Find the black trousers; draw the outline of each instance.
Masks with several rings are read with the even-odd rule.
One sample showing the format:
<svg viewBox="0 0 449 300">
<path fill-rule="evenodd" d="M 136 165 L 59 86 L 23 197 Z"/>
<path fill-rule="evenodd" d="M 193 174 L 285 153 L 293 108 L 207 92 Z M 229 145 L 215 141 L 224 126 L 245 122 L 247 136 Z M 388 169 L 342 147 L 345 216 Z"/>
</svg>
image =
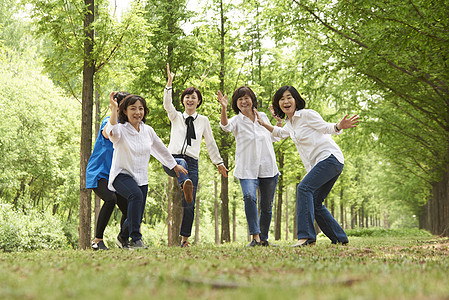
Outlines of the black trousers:
<svg viewBox="0 0 449 300">
<path fill-rule="evenodd" d="M 110 191 L 108 188 L 108 180 L 101 178 L 97 184 L 97 188 L 92 189 L 96 195 L 100 197 L 104 202 L 100 210 L 96 226 L 96 230 L 95 237 L 99 239 L 103 239 L 104 231 L 108 223 L 113 211 L 116 203 L 122 213 L 120 224 L 122 228 L 122 226 L 127 217 L 127 210 L 128 204 L 127 199 L 114 192 Z"/>
</svg>

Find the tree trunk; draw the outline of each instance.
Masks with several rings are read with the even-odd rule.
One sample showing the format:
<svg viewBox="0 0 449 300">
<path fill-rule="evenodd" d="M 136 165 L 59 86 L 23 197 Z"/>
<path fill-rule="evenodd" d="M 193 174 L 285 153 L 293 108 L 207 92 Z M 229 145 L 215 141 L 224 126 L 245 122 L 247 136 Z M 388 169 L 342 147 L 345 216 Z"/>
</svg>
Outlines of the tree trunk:
<svg viewBox="0 0 449 300">
<path fill-rule="evenodd" d="M 449 167 L 447 167 L 445 172 L 442 177 L 440 181 L 432 184 L 432 194 L 427 203 L 422 207 L 420 216 L 419 217 L 419 228 L 425 229 L 429 231 L 433 234 L 443 236 L 449 236 Z"/>
<path fill-rule="evenodd" d="M 195 234 L 194 243 L 197 245 L 199 242 L 199 235 L 200 217 L 200 197 L 198 196 L 200 188 L 200 185 L 198 184 L 195 203 Z"/>
<path fill-rule="evenodd" d="M 167 237 L 168 245 L 171 246 L 173 233 L 172 230 L 172 221 L 173 223 L 172 216 L 173 215 L 172 208 L 172 196 L 173 190 L 171 177 L 168 176 L 167 179 L 168 179 L 167 192 Z"/>
<path fill-rule="evenodd" d="M 178 179 L 175 177 L 170 177 L 172 181 L 172 234 L 171 239 L 169 242 L 169 246 L 179 246 L 181 241 L 180 230 L 183 214 L 182 197 L 182 193 L 178 183 Z"/>
<path fill-rule="evenodd" d="M 99 90 L 99 86 L 100 85 L 96 84 L 95 93 L 95 137 L 97 137 L 100 129 L 100 121 L 101 123 L 100 116 L 100 96 L 98 90 Z M 94 232 L 96 232 L 97 228 L 98 217 L 100 212 L 101 206 L 101 200 L 99 196 L 95 194 L 95 208 L 94 206 L 95 223 Z"/>
<path fill-rule="evenodd" d="M 232 220 L 233 226 L 232 241 L 235 242 L 236 240 L 236 226 L 237 228 L 236 221 L 236 204 L 234 201 L 232 204 Z"/>
<path fill-rule="evenodd" d="M 288 201 L 288 188 L 286 188 L 285 199 L 285 239 L 288 240 L 289 238 L 289 218 Z"/>
<path fill-rule="evenodd" d="M 222 204 L 221 207 L 221 223 L 222 227 L 221 234 L 221 242 L 230 242 L 230 233 L 229 210 L 229 206 L 228 183 L 228 178 L 223 176 L 221 176 L 221 191 L 220 196 Z M 223 158 L 225 165 L 228 165 L 227 153 L 226 155 L 226 152 Z M 224 141 L 226 140 L 221 140 Z"/>
<path fill-rule="evenodd" d="M 219 217 L 218 219 L 219 213 L 218 192 L 218 188 L 217 187 L 218 183 L 216 179 L 214 177 L 214 200 L 215 198 L 214 204 L 214 208 L 215 226 L 215 244 L 220 244 L 219 227 Z"/>
<path fill-rule="evenodd" d="M 88 10 L 84 17 L 84 55 L 83 78 L 82 101 L 82 117 L 81 132 L 80 155 L 80 184 L 79 207 L 79 249 L 85 249 L 90 247 L 91 231 L 91 191 L 85 188 L 86 182 L 85 172 L 92 148 L 92 123 L 93 101 L 93 81 L 95 70 L 94 62 L 92 59 L 94 32 L 91 27 L 94 20 L 94 0 L 85 0 L 84 2 Z"/>
<path fill-rule="evenodd" d="M 278 198 L 276 211 L 275 226 L 275 240 L 280 240 L 281 238 L 281 234 L 282 214 L 282 210 L 283 198 L 282 200 L 283 192 L 283 172 L 282 172 L 284 164 L 284 153 L 281 151 L 278 152 L 279 169 L 281 172 L 279 176 L 277 188 L 278 188 Z"/>
<path fill-rule="evenodd" d="M 221 233 L 221 242 L 230 242 L 229 210 L 228 206 L 229 202 L 228 189 L 228 178 L 221 175 L 221 190 L 220 197 L 222 202 L 221 219 L 222 230 Z M 220 36 L 221 40 L 220 49 L 220 72 L 219 76 L 220 80 L 220 90 L 224 92 L 225 65 L 225 37 L 226 33 L 225 28 L 225 23 L 226 21 L 224 15 L 223 1 L 220 0 Z M 228 140 L 230 135 L 226 134 L 221 135 L 221 149 L 225 149 L 229 149 Z M 228 155 L 226 150 L 222 153 L 223 155 L 223 161 L 226 166 L 228 166 Z"/>
</svg>

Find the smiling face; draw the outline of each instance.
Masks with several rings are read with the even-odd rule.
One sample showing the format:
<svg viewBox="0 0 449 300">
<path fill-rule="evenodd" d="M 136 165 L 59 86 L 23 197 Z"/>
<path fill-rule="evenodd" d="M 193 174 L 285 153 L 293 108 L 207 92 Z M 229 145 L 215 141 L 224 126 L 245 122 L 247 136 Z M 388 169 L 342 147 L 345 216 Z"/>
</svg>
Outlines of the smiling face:
<svg viewBox="0 0 449 300">
<path fill-rule="evenodd" d="M 240 111 L 244 114 L 250 112 L 252 112 L 253 107 L 253 103 L 251 97 L 247 94 L 246 94 L 243 96 L 238 98 L 237 101 L 237 106 Z"/>
<path fill-rule="evenodd" d="M 125 111 L 125 112 L 126 117 L 127 115 L 128 121 L 131 125 L 133 125 L 137 130 L 139 125 L 140 121 L 142 121 L 145 114 L 145 111 L 143 103 L 139 100 L 138 99 L 135 103 L 128 106 Z"/>
<path fill-rule="evenodd" d="M 295 112 L 296 110 L 296 101 L 292 95 L 290 91 L 286 90 L 283 94 L 282 96 L 279 100 L 279 105 L 280 109 L 284 112 L 287 117 L 291 118 Z"/>
<path fill-rule="evenodd" d="M 232 96 L 232 108 L 237 115 L 240 112 L 247 116 L 253 114 L 253 108 L 257 108 L 257 100 L 255 95 L 253 91 L 249 87 L 245 86 L 242 86 L 237 89 L 234 92 Z"/>
<path fill-rule="evenodd" d="M 183 99 L 182 102 L 184 106 L 186 111 L 189 115 L 193 114 L 198 106 L 199 102 L 200 103 L 198 95 L 196 92 L 191 93 L 193 94 L 186 94 Z"/>
</svg>

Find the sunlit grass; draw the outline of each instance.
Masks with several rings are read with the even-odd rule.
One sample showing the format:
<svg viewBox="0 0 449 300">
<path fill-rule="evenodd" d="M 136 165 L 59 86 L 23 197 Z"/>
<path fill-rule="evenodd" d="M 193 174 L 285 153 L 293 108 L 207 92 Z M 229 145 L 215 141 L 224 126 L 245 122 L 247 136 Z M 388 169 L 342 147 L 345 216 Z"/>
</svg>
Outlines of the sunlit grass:
<svg viewBox="0 0 449 300">
<path fill-rule="evenodd" d="M 334 246 L 325 238 L 319 238 L 316 246 L 299 249 L 288 247 L 295 242 L 280 241 L 278 248 L 246 248 L 244 244 L 236 243 L 218 246 L 212 245 L 193 246 L 187 250 L 176 247 L 151 247 L 146 250 L 125 251 L 118 249 L 100 252 L 67 250 L 59 251 L 43 251 L 23 253 L 2 253 L 0 257 L 0 299 L 92 299 L 97 296 L 103 299 L 239 299 L 446 299 L 449 295 L 448 275 L 449 267 L 449 240 L 439 237 L 403 237 L 351 237 L 349 246 Z"/>
</svg>

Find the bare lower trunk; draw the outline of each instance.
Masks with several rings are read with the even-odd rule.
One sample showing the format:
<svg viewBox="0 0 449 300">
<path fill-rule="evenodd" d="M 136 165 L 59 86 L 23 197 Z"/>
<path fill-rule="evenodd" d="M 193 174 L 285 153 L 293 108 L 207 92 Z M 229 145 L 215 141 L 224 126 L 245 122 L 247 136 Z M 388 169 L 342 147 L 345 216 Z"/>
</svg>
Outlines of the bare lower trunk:
<svg viewBox="0 0 449 300">
<path fill-rule="evenodd" d="M 180 230 L 183 214 L 182 197 L 182 193 L 180 188 L 176 177 L 170 177 L 172 181 L 172 228 L 171 239 L 169 242 L 169 246 L 176 246 L 180 245 L 181 239 L 180 234 Z"/>
<path fill-rule="evenodd" d="M 215 198 L 214 204 L 214 208 L 215 226 L 215 244 L 220 244 L 219 229 L 219 211 L 218 194 L 218 190 L 217 186 L 218 184 L 216 179 L 214 179 L 214 200 Z"/>
<path fill-rule="evenodd" d="M 447 167 L 445 172 L 442 177 L 440 181 L 432 184 L 432 194 L 428 202 L 422 207 L 421 214 L 419 218 L 419 224 L 420 228 L 425 229 L 429 231 L 433 234 L 443 236 L 449 236 L 449 167 Z"/>
</svg>

